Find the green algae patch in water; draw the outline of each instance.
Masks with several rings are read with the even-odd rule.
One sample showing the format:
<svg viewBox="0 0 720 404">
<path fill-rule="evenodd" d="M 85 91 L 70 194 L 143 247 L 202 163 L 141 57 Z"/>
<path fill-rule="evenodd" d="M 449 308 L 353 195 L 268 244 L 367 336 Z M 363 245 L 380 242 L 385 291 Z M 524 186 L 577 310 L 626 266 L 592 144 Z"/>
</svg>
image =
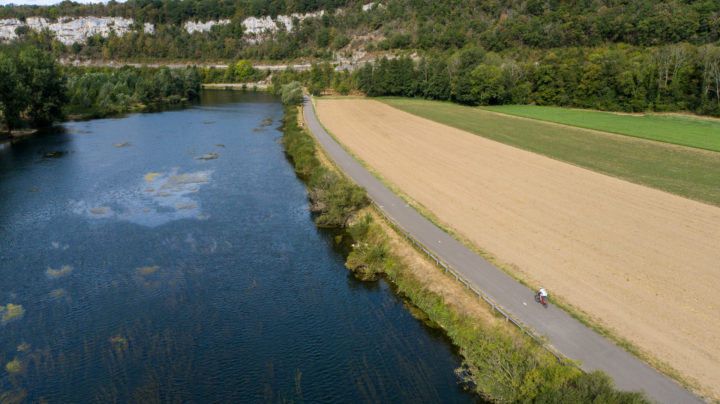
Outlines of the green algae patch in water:
<svg viewBox="0 0 720 404">
<path fill-rule="evenodd" d="M 0 392 L 0 403 L 7 404 L 20 404 L 26 402 L 27 393 L 23 390 L 12 390 L 14 391 Z"/>
<path fill-rule="evenodd" d="M 24 372 L 25 368 L 25 364 L 18 359 L 16 357 L 14 360 L 7 363 L 5 367 L 5 368 L 7 372 L 12 374 L 16 374 Z"/>
<path fill-rule="evenodd" d="M 24 315 L 25 311 L 22 305 L 17 305 L 10 303 L 4 306 L 0 306 L 0 312 L 2 315 L 1 320 L 0 320 L 2 324 L 6 324 L 6 323 L 20 318 Z"/>
<path fill-rule="evenodd" d="M 58 289 L 52 290 L 49 295 L 53 298 L 58 298 L 63 297 L 67 295 L 67 293 L 65 289 L 60 288 Z"/>
<path fill-rule="evenodd" d="M 64 265 L 59 269 L 53 269 L 49 267 L 48 268 L 45 272 L 48 276 L 52 278 L 56 278 L 64 276 L 72 272 L 73 268 L 71 265 Z"/>
<path fill-rule="evenodd" d="M 156 181 L 157 177 L 162 175 L 162 173 L 154 173 L 150 172 L 150 173 L 145 174 L 144 179 L 148 182 L 152 182 Z"/>
<path fill-rule="evenodd" d="M 157 266 L 151 266 L 135 268 L 142 274 L 145 275 L 149 275 L 153 273 L 159 269 L 159 266 L 155 265 Z"/>
<path fill-rule="evenodd" d="M 207 160 L 218 159 L 220 156 L 220 154 L 216 152 L 213 152 L 202 155 L 203 156 L 194 157 L 194 159 L 199 160 Z"/>
<path fill-rule="evenodd" d="M 25 342 L 23 342 L 17 347 L 17 351 L 20 352 L 29 352 L 31 347 L 31 345 Z"/>
<path fill-rule="evenodd" d="M 130 142 L 122 142 L 120 143 L 113 143 L 113 146 L 117 148 L 126 147 L 128 147 L 132 145 L 132 143 Z"/>
<path fill-rule="evenodd" d="M 204 183 L 209 181 L 208 172 L 198 172 L 196 173 L 187 174 L 173 175 L 168 178 L 167 184 L 172 186 L 189 184 L 193 184 Z"/>
</svg>

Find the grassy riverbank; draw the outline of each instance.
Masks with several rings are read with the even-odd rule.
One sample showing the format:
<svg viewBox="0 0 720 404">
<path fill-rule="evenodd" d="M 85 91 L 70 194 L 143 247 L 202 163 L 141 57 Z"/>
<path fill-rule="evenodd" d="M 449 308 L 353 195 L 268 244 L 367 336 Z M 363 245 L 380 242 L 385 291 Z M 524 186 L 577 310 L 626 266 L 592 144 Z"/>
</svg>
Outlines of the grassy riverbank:
<svg viewBox="0 0 720 404">
<path fill-rule="evenodd" d="M 360 209 L 367 204 L 364 191 L 339 175 L 330 165 L 324 167 L 313 140 L 297 122 L 298 110 L 294 107 L 287 107 L 285 117 L 283 142 L 298 174 L 307 181 L 312 208 L 318 211 L 317 224 L 345 227 L 354 241 L 345 265 L 361 279 L 372 280 L 382 277 L 391 283 L 397 292 L 408 302 L 411 312 L 428 323 L 443 328 L 463 357 L 463 365 L 459 372 L 468 387 L 487 399 L 497 402 L 588 402 L 595 400 L 613 403 L 627 403 L 648 402 L 640 393 L 615 392 L 611 378 L 601 372 L 583 373 L 570 362 L 562 363 L 519 330 L 507 326 L 501 321 L 494 321 L 490 308 L 473 296 L 457 283 L 448 280 L 439 268 L 432 265 L 417 251 L 398 239 L 386 223 L 370 212 L 360 215 Z M 399 254 L 400 250 L 413 250 L 408 254 Z M 418 267 L 425 267 L 423 275 Z M 328 187 L 325 183 L 336 184 Z"/>
</svg>

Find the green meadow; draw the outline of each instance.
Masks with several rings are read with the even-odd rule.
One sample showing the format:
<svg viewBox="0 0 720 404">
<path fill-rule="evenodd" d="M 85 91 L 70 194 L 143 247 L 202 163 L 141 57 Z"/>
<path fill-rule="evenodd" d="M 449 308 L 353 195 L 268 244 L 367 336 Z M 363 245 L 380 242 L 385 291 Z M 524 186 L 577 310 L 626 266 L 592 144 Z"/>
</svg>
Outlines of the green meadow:
<svg viewBox="0 0 720 404">
<path fill-rule="evenodd" d="M 630 137 L 589 131 L 570 127 L 562 127 L 537 120 L 522 119 L 511 116 L 501 115 L 481 109 L 443 102 L 409 99 L 379 99 L 391 106 L 410 113 L 500 142 L 592 170 L 710 204 L 720 206 L 720 153 Z M 648 128 L 638 124 L 639 130 L 650 132 Z M 659 121 L 650 120 L 638 122 L 650 122 L 655 126 Z"/>
<path fill-rule="evenodd" d="M 571 109 L 555 107 L 524 105 L 508 105 L 502 106 L 483 107 L 483 109 L 523 117 L 630 136 L 715 151 L 720 151 L 720 120 L 705 119 L 688 116 L 651 114 L 647 115 L 626 115 L 597 111 Z"/>
</svg>

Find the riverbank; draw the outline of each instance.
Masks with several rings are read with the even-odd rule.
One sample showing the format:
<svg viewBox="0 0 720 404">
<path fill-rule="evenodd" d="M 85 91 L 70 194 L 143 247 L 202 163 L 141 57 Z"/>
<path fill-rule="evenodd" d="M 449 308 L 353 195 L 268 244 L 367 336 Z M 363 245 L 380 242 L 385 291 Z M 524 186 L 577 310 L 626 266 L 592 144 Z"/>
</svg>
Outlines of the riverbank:
<svg viewBox="0 0 720 404">
<path fill-rule="evenodd" d="M 355 212 L 346 227 L 353 240 L 353 247 L 346 264 L 361 279 L 374 280 L 382 277 L 394 286 L 398 294 L 406 300 L 410 311 L 428 324 L 442 328 L 464 358 L 462 367 L 458 372 L 469 388 L 485 398 L 499 402 L 530 401 L 563 401 L 570 397 L 572 401 L 591 401 L 599 396 L 608 397 L 608 402 L 642 402 L 646 399 L 640 394 L 614 391 L 611 378 L 601 372 L 583 373 L 570 362 L 561 362 L 519 330 L 509 327 L 494 315 L 490 308 L 405 241 L 374 213 L 367 209 Z M 298 172 L 313 172 L 322 162 L 332 168 L 331 160 L 318 151 L 312 138 L 298 122 L 295 108 L 286 108 L 285 134 L 291 138 L 303 138 L 301 147 L 295 147 L 289 153 Z M 311 200 L 315 185 L 310 181 L 308 185 Z"/>
<path fill-rule="evenodd" d="M 264 82 L 252 82 L 250 83 L 205 83 L 201 84 L 201 89 L 216 90 L 255 91 L 259 90 L 268 91 L 272 89 L 272 85 Z"/>
</svg>

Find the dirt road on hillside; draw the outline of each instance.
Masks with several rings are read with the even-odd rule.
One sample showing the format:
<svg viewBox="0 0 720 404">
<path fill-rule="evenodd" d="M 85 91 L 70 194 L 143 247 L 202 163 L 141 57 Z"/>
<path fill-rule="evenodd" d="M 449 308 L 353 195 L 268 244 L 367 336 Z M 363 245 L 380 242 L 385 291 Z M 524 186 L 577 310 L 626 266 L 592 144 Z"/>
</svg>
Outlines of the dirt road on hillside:
<svg viewBox="0 0 720 404">
<path fill-rule="evenodd" d="M 492 141 L 409 114 L 372 100 L 318 100 L 317 110 L 322 123 L 352 152 L 396 187 L 429 210 L 442 221 L 476 244 L 507 263 L 513 264 L 522 277 L 535 282 L 596 318 L 615 332 L 697 381 L 716 397 L 720 397 L 720 235 L 720 208 L 707 205 L 596 173 Z"/>
</svg>

